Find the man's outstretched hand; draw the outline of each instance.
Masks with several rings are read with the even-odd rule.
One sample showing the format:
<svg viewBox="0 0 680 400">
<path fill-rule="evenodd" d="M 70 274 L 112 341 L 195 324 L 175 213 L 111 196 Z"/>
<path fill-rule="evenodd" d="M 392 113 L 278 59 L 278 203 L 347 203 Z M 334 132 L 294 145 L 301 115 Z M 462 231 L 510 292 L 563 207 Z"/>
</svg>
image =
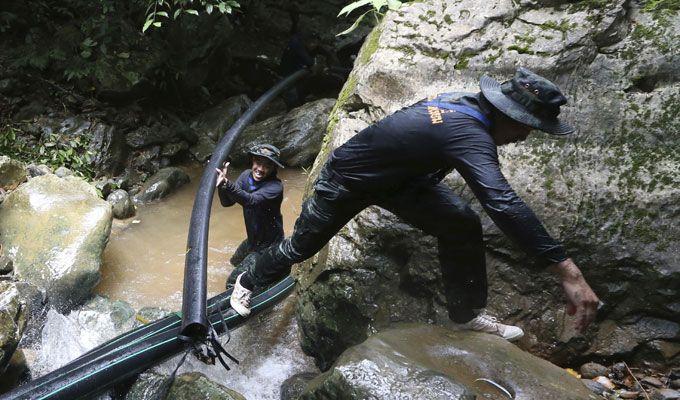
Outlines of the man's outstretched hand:
<svg viewBox="0 0 680 400">
<path fill-rule="evenodd" d="M 216 182 L 216 187 L 218 187 L 223 183 L 228 181 L 227 174 L 228 167 L 230 163 L 229 162 L 225 162 L 223 168 L 223 169 L 216 168 L 217 175 Z"/>
<path fill-rule="evenodd" d="M 599 299 L 585 280 L 580 270 L 570 258 L 551 266 L 551 271 L 560 277 L 563 288 L 567 298 L 567 311 L 569 315 L 576 315 L 575 328 L 583 333 L 590 323 L 595 319 L 599 303 Z"/>
</svg>

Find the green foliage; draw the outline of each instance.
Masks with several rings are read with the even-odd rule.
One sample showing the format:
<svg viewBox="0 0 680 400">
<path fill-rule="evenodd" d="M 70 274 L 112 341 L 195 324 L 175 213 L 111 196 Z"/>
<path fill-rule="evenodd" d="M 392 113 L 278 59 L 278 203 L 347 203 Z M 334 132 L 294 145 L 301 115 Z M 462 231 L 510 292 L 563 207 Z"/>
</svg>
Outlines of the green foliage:
<svg viewBox="0 0 680 400">
<path fill-rule="evenodd" d="M 160 28 L 163 23 L 163 19 L 170 20 L 175 20 L 183 14 L 199 15 L 199 10 L 203 11 L 208 14 L 212 14 L 214 11 L 223 14 L 231 14 L 236 9 L 240 8 L 240 4 L 234 0 L 196 0 L 195 2 L 192 0 L 149 0 L 146 12 L 146 19 L 142 28 L 142 32 L 146 32 L 151 27 Z"/>
<path fill-rule="evenodd" d="M 24 134 L 16 124 L 6 124 L 0 128 L 0 154 L 28 163 L 46 164 L 54 169 L 63 166 L 70 169 L 76 174 L 89 180 L 93 178 L 95 172 L 92 168 L 91 163 L 95 153 L 89 149 L 89 140 L 85 136 L 71 137 L 54 133 L 43 135 L 36 141 L 30 135 Z"/>
<path fill-rule="evenodd" d="M 647 12 L 653 12 L 663 10 L 677 11 L 680 10 L 680 0 L 646 0 L 644 4 L 643 10 Z"/>
<path fill-rule="evenodd" d="M 3 33 L 9 30 L 12 25 L 17 19 L 17 15 L 13 13 L 5 11 L 0 11 L 0 33 Z"/>
<path fill-rule="evenodd" d="M 362 21 L 367 15 L 372 15 L 377 23 L 388 10 L 396 10 L 400 8 L 402 4 L 410 0 L 358 0 L 347 5 L 340 10 L 338 17 L 342 16 L 346 17 L 355 10 L 368 7 L 368 10 L 362 13 L 349 28 L 337 34 L 336 36 L 346 35 L 356 29 Z"/>
</svg>

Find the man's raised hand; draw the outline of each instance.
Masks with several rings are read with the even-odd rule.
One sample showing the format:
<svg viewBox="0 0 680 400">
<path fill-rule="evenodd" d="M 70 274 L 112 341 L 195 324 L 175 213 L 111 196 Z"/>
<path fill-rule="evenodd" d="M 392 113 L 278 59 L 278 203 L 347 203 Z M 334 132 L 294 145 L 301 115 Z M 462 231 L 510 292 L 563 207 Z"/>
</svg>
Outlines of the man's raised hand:
<svg viewBox="0 0 680 400">
<path fill-rule="evenodd" d="M 216 168 L 217 176 L 216 183 L 216 187 L 218 187 L 223 183 L 228 181 L 227 174 L 228 167 L 230 163 L 231 162 L 225 162 L 223 167 L 222 169 Z"/>
</svg>

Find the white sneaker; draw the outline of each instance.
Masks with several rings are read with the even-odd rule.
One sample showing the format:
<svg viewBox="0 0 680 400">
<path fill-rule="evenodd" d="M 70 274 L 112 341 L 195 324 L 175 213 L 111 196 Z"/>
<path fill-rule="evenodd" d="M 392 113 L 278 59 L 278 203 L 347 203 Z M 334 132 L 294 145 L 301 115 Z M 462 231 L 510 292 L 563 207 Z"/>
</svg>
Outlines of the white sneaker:
<svg viewBox="0 0 680 400">
<path fill-rule="evenodd" d="M 516 326 L 501 324 L 503 323 L 498 322 L 496 318 L 485 313 L 481 313 L 469 322 L 462 324 L 455 324 L 459 329 L 483 332 L 497 335 L 509 341 L 514 341 L 523 337 L 524 333 L 522 329 Z"/>
<path fill-rule="evenodd" d="M 240 284 L 240 280 L 245 272 L 244 272 L 237 277 L 232 294 L 230 298 L 230 304 L 233 309 L 239 314 L 243 317 L 247 317 L 250 313 L 250 302 L 252 291 L 245 288 Z"/>
</svg>

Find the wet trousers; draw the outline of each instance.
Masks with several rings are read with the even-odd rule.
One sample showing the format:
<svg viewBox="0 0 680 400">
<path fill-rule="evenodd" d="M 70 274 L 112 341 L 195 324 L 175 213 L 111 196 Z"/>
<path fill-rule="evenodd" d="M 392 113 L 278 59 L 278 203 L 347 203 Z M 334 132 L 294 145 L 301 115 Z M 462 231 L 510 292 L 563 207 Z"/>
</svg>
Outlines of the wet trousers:
<svg viewBox="0 0 680 400">
<path fill-rule="evenodd" d="M 314 194 L 303 203 L 301 213 L 295 224 L 293 235 L 263 251 L 249 270 L 249 280 L 257 286 L 264 286 L 281 278 L 290 272 L 291 265 L 311 257 L 317 252 L 352 218 L 366 207 L 376 205 L 393 213 L 409 224 L 438 239 L 438 253 L 449 316 L 455 322 L 464 323 L 475 317 L 474 309 L 485 308 L 487 297 L 487 283 L 485 258 L 481 223 L 477 214 L 449 188 L 442 184 L 420 185 L 394 191 L 388 194 L 362 193 L 350 190 L 330 177 L 333 175 L 324 169 L 314 187 Z"/>
</svg>

